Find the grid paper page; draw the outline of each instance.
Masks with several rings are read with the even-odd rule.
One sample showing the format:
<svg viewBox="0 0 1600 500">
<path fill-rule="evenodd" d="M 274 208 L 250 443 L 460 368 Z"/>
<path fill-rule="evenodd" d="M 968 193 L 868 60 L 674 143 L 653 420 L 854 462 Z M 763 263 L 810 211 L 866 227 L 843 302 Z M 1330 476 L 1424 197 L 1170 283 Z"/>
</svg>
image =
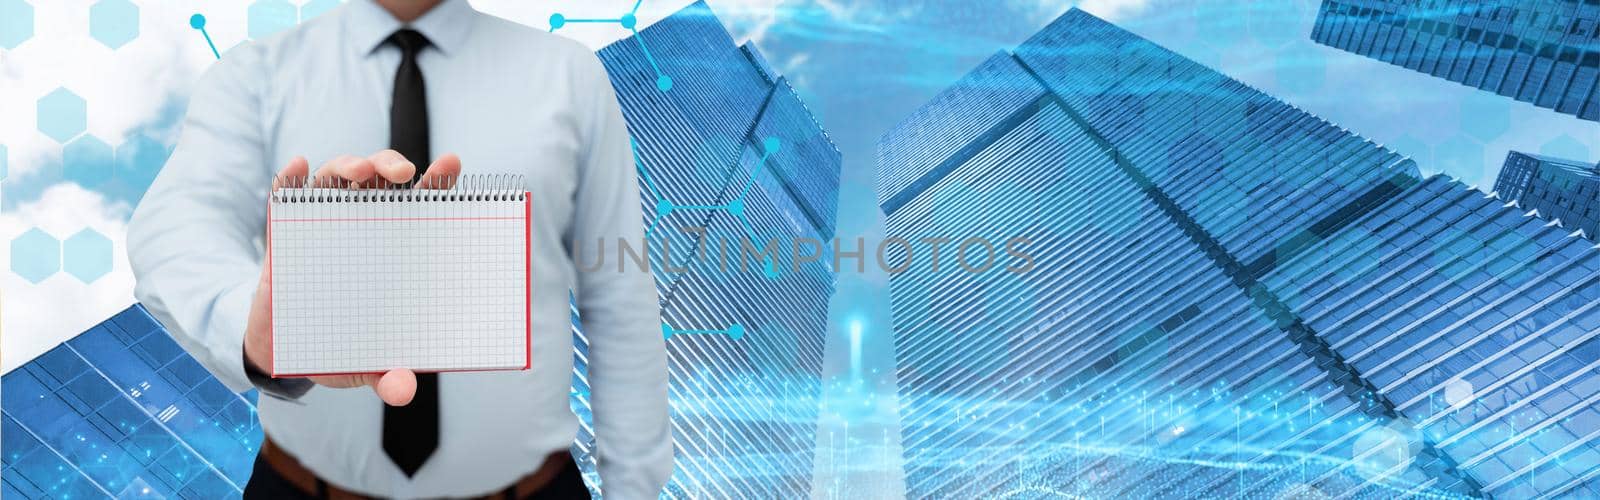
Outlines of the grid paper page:
<svg viewBox="0 0 1600 500">
<path fill-rule="evenodd" d="M 272 201 L 270 209 L 270 261 L 272 280 L 273 372 L 275 376 L 377 372 L 400 367 L 421 371 L 524 369 L 528 362 L 527 202 L 522 194 L 500 201 Z"/>
</svg>

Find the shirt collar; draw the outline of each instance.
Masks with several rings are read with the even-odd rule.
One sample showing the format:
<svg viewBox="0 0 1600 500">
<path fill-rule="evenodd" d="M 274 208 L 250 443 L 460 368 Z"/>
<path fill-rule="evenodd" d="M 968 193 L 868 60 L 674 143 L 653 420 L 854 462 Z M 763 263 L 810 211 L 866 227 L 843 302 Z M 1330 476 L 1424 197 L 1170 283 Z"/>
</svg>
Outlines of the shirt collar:
<svg viewBox="0 0 1600 500">
<path fill-rule="evenodd" d="M 447 55 L 460 47 L 465 41 L 471 29 L 470 25 L 476 12 L 465 0 L 445 0 L 408 25 L 428 38 L 432 46 Z M 356 0 L 350 4 L 346 19 L 346 33 L 352 47 L 362 56 L 370 54 L 384 43 L 389 36 L 406 25 L 398 21 L 387 11 L 372 0 Z"/>
</svg>

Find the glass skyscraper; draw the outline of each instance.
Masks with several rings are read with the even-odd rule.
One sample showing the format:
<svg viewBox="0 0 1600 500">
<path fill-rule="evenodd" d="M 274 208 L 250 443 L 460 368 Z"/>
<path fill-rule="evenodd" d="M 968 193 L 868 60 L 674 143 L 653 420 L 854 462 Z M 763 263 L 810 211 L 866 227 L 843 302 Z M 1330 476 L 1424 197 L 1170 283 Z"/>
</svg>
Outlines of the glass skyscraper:
<svg viewBox="0 0 1600 500">
<path fill-rule="evenodd" d="M 635 140 L 640 173 L 641 206 L 650 229 L 650 258 L 662 305 L 668 350 L 677 468 L 666 493 L 672 498 L 805 497 L 810 490 L 827 308 L 834 284 L 833 272 L 822 262 L 795 263 L 790 249 L 797 237 L 826 241 L 833 236 L 841 155 L 787 81 L 777 74 L 753 46 L 736 44 L 704 2 L 697 2 L 629 37 L 600 50 Z M 585 371 L 587 351 L 580 319 L 573 328 L 579 355 L 576 366 L 574 408 L 585 420 L 576 450 L 593 479 Z M 759 257 L 743 257 L 745 240 L 759 253 L 768 241 L 778 250 Z M 660 74 L 671 77 L 671 90 L 661 91 Z"/>
<path fill-rule="evenodd" d="M 695 3 L 640 32 L 600 51 L 627 118 L 639 165 L 642 215 L 650 227 L 648 256 L 657 281 L 669 351 L 670 391 L 676 461 L 667 497 L 804 497 L 810 491 L 826 314 L 835 276 L 822 262 L 794 264 L 792 251 L 773 252 L 741 269 L 737 253 L 746 238 L 759 248 L 768 240 L 786 250 L 796 237 L 832 238 L 841 156 L 795 92 L 752 46 L 736 44 L 704 3 Z M 184 351 L 137 305 L 3 376 L 3 497 L 236 498 L 248 479 L 261 437 L 255 418 L 254 394 L 232 394 Z M 572 310 L 576 359 L 572 406 L 583 424 L 573 450 L 592 485 L 596 481 L 587 371 L 588 347 L 576 308 Z M 660 74 L 670 75 L 673 85 L 665 92 L 658 84 Z M 720 247 L 733 248 L 727 261 L 719 258 Z M 617 249 L 607 249 L 608 258 L 620 258 Z"/>
<path fill-rule="evenodd" d="M 1592 0 L 1528 1 L 1498 0 L 1323 0 L 1312 34 L 1314 41 L 1588 120 L 1600 121 L 1600 3 Z"/>
<path fill-rule="evenodd" d="M 908 495 L 913 497 L 1072 496 L 1430 497 L 1600 495 L 1600 257 L 1592 242 L 1445 177 L 1422 177 L 1410 160 L 1079 10 L 1072 10 L 1012 51 L 996 54 L 880 138 L 878 200 L 888 219 L 888 236 L 915 243 L 888 247 L 890 263 L 910 266 L 890 282 Z M 983 270 L 984 246 L 1018 240 L 1023 258 L 1000 254 L 1001 264 Z"/>
<path fill-rule="evenodd" d="M 1600 164 L 1586 164 L 1563 159 L 1512 151 L 1508 155 L 1495 184 L 1495 192 L 1503 198 L 1516 201 L 1523 209 L 1538 210 L 1541 217 L 1560 220 L 1568 229 L 1582 229 L 1590 239 L 1600 238 L 1600 188 Z"/>
<path fill-rule="evenodd" d="M 248 477 L 262 436 L 255 418 L 254 392 L 243 395 L 232 393 L 192 358 L 137 304 L 3 376 L 0 410 L 3 468 L 0 472 L 4 498 L 238 498 Z"/>
</svg>

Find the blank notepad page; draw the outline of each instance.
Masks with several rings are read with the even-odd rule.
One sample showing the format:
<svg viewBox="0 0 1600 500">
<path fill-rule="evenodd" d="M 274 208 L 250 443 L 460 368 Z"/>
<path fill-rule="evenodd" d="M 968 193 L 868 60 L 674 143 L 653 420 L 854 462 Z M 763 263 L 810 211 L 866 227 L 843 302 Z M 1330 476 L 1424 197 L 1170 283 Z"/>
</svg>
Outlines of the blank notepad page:
<svg viewBox="0 0 1600 500">
<path fill-rule="evenodd" d="M 420 372 L 527 368 L 529 361 L 529 205 L 527 195 L 512 178 L 490 180 L 467 178 L 452 190 L 365 190 L 290 188 L 275 190 L 269 202 L 269 261 L 272 284 L 273 376 L 377 372 L 406 367 Z"/>
</svg>

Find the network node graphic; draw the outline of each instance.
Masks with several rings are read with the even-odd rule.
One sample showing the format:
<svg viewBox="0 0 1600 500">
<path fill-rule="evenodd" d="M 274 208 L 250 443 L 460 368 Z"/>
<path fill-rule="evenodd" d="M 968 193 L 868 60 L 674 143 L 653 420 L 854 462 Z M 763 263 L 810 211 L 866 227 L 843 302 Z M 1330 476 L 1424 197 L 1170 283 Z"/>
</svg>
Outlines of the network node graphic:
<svg viewBox="0 0 1600 500">
<path fill-rule="evenodd" d="M 549 21 L 550 25 L 550 31 L 554 32 L 572 23 L 614 23 L 629 31 L 632 36 L 638 43 L 647 61 L 656 75 L 656 85 L 659 91 L 668 93 L 673 87 L 673 81 L 671 77 L 663 73 L 649 49 L 644 39 L 637 30 L 637 13 L 644 0 L 638 0 L 629 11 L 616 18 L 569 18 L 560 13 L 552 14 Z"/>
<path fill-rule="evenodd" d="M 636 141 L 632 142 L 638 172 L 645 184 L 648 194 L 657 200 L 654 205 L 656 214 L 647 228 L 646 235 L 648 239 L 652 238 L 663 219 L 675 211 L 693 210 L 700 211 L 725 212 L 737 219 L 746 234 L 752 241 L 760 239 L 754 228 L 744 216 L 745 202 L 752 186 L 760 181 L 761 172 L 767 169 L 770 157 L 781 149 L 782 141 L 773 135 L 763 139 L 764 151 L 753 169 L 747 177 L 739 194 L 736 198 L 725 203 L 715 204 L 680 204 L 667 199 L 657 187 L 654 181 L 638 159 L 638 145 Z"/>
<path fill-rule="evenodd" d="M 220 53 L 206 28 L 206 19 L 204 15 L 197 13 L 190 17 L 188 23 L 191 28 L 199 31 L 216 59 L 220 59 Z"/>
<path fill-rule="evenodd" d="M 745 330 L 743 326 L 739 324 L 735 324 L 723 329 L 677 329 L 663 322 L 662 327 L 663 339 L 670 339 L 674 336 L 683 335 L 723 335 L 734 341 L 740 340 L 745 335 Z"/>
</svg>

